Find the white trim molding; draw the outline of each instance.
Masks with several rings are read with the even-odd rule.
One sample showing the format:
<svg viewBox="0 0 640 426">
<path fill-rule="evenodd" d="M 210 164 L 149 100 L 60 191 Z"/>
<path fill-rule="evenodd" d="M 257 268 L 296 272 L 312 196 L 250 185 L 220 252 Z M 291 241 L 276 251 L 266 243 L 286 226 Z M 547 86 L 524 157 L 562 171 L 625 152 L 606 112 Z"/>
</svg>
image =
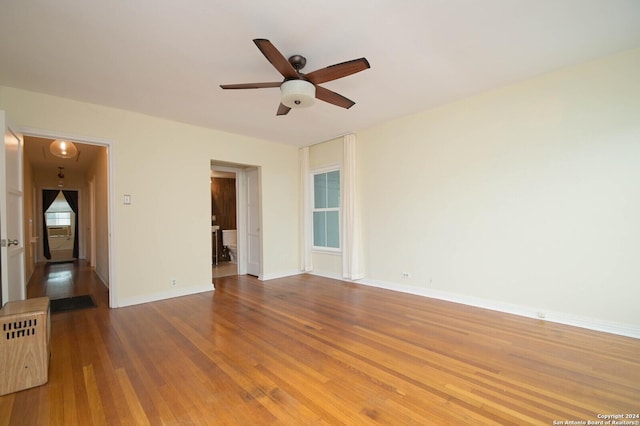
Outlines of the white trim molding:
<svg viewBox="0 0 640 426">
<path fill-rule="evenodd" d="M 168 291 L 119 299 L 119 307 L 123 307 L 158 301 L 178 297 L 207 292 L 215 290 L 214 284 L 206 284 L 202 285 L 183 287 L 177 287 Z"/>
<path fill-rule="evenodd" d="M 357 283 L 374 287 L 452 302 L 466 305 L 520 316 L 593 330 L 640 339 L 640 327 L 628 324 L 624 324 L 607 321 L 560 312 L 556 312 L 545 310 L 542 318 L 541 310 L 536 308 L 512 304 L 480 298 L 413 286 L 408 286 L 395 283 L 368 279 L 357 280 Z"/>
<path fill-rule="evenodd" d="M 264 274 L 260 277 L 257 278 L 261 281 L 266 281 L 274 279 L 283 278 L 299 275 L 300 275 L 306 272 L 293 270 L 292 271 L 276 273 Z"/>
</svg>

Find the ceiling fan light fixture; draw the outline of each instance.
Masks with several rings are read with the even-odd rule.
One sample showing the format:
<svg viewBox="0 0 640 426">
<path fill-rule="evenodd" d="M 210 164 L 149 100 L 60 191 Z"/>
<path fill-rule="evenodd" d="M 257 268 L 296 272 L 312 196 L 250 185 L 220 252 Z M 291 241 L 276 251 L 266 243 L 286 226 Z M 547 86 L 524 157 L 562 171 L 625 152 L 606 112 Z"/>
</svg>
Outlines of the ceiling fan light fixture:
<svg viewBox="0 0 640 426">
<path fill-rule="evenodd" d="M 50 153 L 57 157 L 66 159 L 75 157 L 78 153 L 76 146 L 72 142 L 63 140 L 56 140 L 51 143 L 50 148 Z"/>
<path fill-rule="evenodd" d="M 311 106 L 315 101 L 316 89 L 314 85 L 306 80 L 298 79 L 284 81 L 280 87 L 281 91 L 281 103 L 290 108 L 302 108 Z"/>
</svg>

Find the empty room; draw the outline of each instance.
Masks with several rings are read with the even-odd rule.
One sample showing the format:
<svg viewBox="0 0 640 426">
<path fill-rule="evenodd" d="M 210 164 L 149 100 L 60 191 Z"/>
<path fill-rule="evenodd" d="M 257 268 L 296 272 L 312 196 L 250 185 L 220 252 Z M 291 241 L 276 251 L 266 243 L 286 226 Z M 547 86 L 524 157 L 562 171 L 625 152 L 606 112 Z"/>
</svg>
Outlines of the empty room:
<svg viewBox="0 0 640 426">
<path fill-rule="evenodd" d="M 226 2 L 218 0 L 111 2 L 3 0 L 0 9 L 0 116 L 4 133 L 0 177 L 0 425 L 49 424 L 354 424 L 640 425 L 640 191 L 640 2 L 629 0 L 418 1 Z"/>
</svg>

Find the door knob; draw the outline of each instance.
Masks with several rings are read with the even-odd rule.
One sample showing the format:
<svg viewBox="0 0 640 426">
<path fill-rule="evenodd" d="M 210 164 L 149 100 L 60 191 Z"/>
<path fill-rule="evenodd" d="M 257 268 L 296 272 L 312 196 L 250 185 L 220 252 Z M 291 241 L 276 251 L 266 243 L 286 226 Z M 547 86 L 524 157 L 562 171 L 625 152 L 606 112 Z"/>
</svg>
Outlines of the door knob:
<svg viewBox="0 0 640 426">
<path fill-rule="evenodd" d="M 7 242 L 7 247 L 9 247 L 13 245 L 16 245 L 16 247 L 19 243 L 17 239 L 11 240 L 12 239 L 8 239 Z"/>
</svg>

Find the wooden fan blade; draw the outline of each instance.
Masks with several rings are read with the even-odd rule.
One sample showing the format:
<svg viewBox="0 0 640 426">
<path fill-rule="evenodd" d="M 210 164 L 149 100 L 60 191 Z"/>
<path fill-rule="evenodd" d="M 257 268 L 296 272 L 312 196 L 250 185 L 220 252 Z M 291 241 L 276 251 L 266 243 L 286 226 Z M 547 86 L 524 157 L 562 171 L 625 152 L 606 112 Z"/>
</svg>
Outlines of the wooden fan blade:
<svg viewBox="0 0 640 426">
<path fill-rule="evenodd" d="M 285 104 L 280 103 L 277 113 L 277 116 L 284 115 L 286 115 L 291 109 L 291 108 L 284 105 Z"/>
<path fill-rule="evenodd" d="M 348 109 L 356 103 L 349 99 L 339 94 L 325 88 L 316 85 L 316 98 L 334 105 Z"/>
<path fill-rule="evenodd" d="M 219 85 L 223 89 L 250 89 L 267 88 L 271 88 L 280 87 L 281 82 L 266 82 L 264 83 L 253 83 L 239 84 L 235 84 Z"/>
<path fill-rule="evenodd" d="M 253 39 L 254 42 L 258 48 L 269 61 L 284 77 L 289 79 L 294 78 L 299 78 L 297 71 L 269 40 L 265 39 Z"/>
<path fill-rule="evenodd" d="M 319 84 L 341 78 L 370 68 L 370 65 L 366 58 L 357 59 L 337 64 L 314 71 L 305 75 L 305 78 L 314 84 Z"/>
</svg>

